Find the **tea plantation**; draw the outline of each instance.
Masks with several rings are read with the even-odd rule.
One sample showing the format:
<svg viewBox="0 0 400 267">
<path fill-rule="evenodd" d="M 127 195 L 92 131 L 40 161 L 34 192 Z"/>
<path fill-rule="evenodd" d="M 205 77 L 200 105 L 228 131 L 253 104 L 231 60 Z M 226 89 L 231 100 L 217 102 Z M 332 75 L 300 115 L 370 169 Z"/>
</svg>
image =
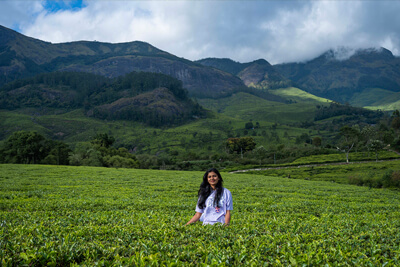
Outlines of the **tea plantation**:
<svg viewBox="0 0 400 267">
<path fill-rule="evenodd" d="M 373 189 L 321 181 L 300 180 L 249 174 L 235 174 L 223 173 L 224 186 L 232 191 L 234 202 L 233 216 L 230 227 L 194 225 L 183 226 L 193 215 L 199 186 L 204 172 L 189 172 L 54 166 L 26 165 L 0 165 L 0 266 L 194 266 L 202 265 L 229 266 L 233 265 L 264 266 L 400 266 L 400 191 L 384 189 Z"/>
</svg>

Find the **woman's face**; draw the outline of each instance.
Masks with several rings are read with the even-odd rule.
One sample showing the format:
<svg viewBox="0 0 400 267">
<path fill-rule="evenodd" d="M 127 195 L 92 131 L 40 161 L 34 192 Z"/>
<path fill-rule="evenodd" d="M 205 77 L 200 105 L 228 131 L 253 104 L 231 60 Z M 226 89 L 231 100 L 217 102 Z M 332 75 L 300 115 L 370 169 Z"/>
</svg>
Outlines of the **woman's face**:
<svg viewBox="0 0 400 267">
<path fill-rule="evenodd" d="M 214 188 L 218 183 L 219 179 L 218 175 L 214 172 L 209 172 L 207 177 L 208 181 L 209 185 Z"/>
</svg>

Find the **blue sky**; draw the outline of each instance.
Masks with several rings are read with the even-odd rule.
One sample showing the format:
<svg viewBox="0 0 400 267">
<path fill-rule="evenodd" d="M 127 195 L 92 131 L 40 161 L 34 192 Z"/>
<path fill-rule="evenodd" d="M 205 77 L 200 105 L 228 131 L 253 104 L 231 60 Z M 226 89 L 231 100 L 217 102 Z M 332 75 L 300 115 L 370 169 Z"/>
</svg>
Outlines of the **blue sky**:
<svg viewBox="0 0 400 267">
<path fill-rule="evenodd" d="M 55 0 L 51 1 L 47 0 L 48 1 L 44 1 L 43 4 L 44 9 L 48 11 L 49 12 L 53 13 L 61 11 L 70 10 L 77 11 L 85 7 L 86 5 L 83 0 L 75 1 L 53 1 Z"/>
<path fill-rule="evenodd" d="M 400 1 L 355 0 L 349 1 L 290 0 L 280 1 L 269 0 L 239 1 L 220 0 L 216 1 L 206 0 L 177 0 L 169 1 L 133 0 L 87 0 L 80 1 L 0 0 L 0 25 L 13 29 L 28 36 L 55 43 L 84 40 L 117 43 L 137 40 L 147 42 L 158 48 L 178 56 L 193 60 L 209 57 L 228 58 L 241 62 L 247 62 L 262 58 L 273 64 L 287 62 L 303 61 L 311 59 L 330 49 L 336 50 L 340 58 L 344 58 L 360 48 L 375 48 L 384 47 L 390 50 L 396 55 L 400 54 Z"/>
</svg>

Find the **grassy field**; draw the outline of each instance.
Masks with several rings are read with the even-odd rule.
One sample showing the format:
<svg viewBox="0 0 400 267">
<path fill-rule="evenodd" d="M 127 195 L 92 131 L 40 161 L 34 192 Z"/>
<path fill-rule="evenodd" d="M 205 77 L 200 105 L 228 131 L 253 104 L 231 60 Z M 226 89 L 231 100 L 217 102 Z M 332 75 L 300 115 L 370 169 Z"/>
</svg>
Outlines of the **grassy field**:
<svg viewBox="0 0 400 267">
<path fill-rule="evenodd" d="M 271 265 L 276 266 L 398 266 L 400 262 L 400 200 L 398 191 L 360 187 L 329 182 L 287 179 L 250 174 L 223 174 L 224 184 L 233 194 L 234 204 L 232 223 L 229 227 L 193 225 L 183 226 L 193 215 L 196 201 L 196 195 L 203 172 L 187 172 L 32 165 L 0 165 L 0 261 L 2 266 L 78 266 L 113 266 L 117 265 L 146 266 L 236 265 L 251 266 Z"/>
</svg>

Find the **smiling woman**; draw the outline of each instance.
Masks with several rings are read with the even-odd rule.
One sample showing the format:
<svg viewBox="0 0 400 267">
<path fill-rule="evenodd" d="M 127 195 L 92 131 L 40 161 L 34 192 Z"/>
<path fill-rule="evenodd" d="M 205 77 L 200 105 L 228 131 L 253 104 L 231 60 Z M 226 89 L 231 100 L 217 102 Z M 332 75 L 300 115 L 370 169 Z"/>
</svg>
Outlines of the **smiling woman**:
<svg viewBox="0 0 400 267">
<path fill-rule="evenodd" d="M 83 8 L 86 6 L 84 2 L 82 0 L 66 1 L 59 0 L 57 1 L 52 1 L 46 0 L 48 1 L 44 1 L 43 4 L 42 4 L 45 9 L 46 10 L 52 13 L 55 12 L 62 10 L 78 10 Z"/>
<path fill-rule="evenodd" d="M 233 204 L 231 192 L 227 189 L 222 187 L 223 181 L 221 175 L 217 169 L 213 168 L 205 173 L 203 177 L 203 181 L 200 186 L 198 194 L 198 202 L 196 208 L 196 213 L 192 218 L 186 225 L 199 221 L 199 220 L 203 222 L 203 225 L 208 224 L 222 223 L 226 226 L 230 224 L 231 215 L 231 211 L 233 208 Z"/>
</svg>

